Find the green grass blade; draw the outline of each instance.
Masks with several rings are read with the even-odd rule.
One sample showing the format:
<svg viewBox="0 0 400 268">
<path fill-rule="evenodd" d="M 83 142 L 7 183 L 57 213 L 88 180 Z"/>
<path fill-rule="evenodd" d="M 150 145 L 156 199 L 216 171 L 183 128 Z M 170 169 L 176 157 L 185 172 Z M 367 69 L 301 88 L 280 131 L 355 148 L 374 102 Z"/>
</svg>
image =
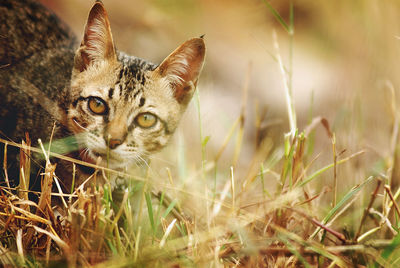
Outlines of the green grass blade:
<svg viewBox="0 0 400 268">
<path fill-rule="evenodd" d="M 312 155 L 314 151 L 315 137 L 315 129 L 314 129 L 308 134 L 307 141 L 307 151 L 306 156 L 310 156 Z M 312 90 L 310 100 L 310 105 L 308 113 L 308 125 L 312 123 L 313 117 L 314 99 L 314 90 Z"/>
<path fill-rule="evenodd" d="M 177 202 L 176 200 L 173 200 L 170 204 L 166 210 L 163 214 L 164 219 L 166 216 L 167 218 L 167 216 L 172 210 L 175 206 Z"/>
<path fill-rule="evenodd" d="M 202 175 L 204 180 L 204 173 L 205 167 L 204 169 L 205 161 L 205 148 L 208 141 L 208 139 L 204 139 L 203 137 L 202 120 L 201 115 L 200 100 L 199 91 L 195 91 L 196 103 L 198 116 L 199 130 L 200 140 L 201 144 L 202 168 Z"/>
<path fill-rule="evenodd" d="M 153 230 L 153 234 L 155 234 L 155 227 L 154 216 L 153 209 L 151 201 L 151 196 L 149 192 L 146 192 L 145 195 L 146 203 L 147 205 L 149 218 L 152 230 Z"/>
<path fill-rule="evenodd" d="M 332 253 L 325 249 L 326 248 L 322 245 L 317 243 L 304 240 L 303 238 L 294 233 L 287 230 L 286 229 L 276 225 L 271 225 L 271 227 L 279 233 L 279 237 L 281 238 L 283 236 L 288 239 L 292 240 L 297 243 L 298 243 L 304 247 L 334 262 L 340 267 L 348 267 L 340 257 Z"/>
<path fill-rule="evenodd" d="M 271 196 L 267 189 L 265 187 L 264 174 L 265 170 L 264 172 L 264 166 L 262 162 L 260 165 L 260 177 L 262 188 L 263 199 L 266 200 L 266 195 L 267 195 L 269 199 Z"/>
<path fill-rule="evenodd" d="M 309 176 L 301 183 L 300 183 L 299 187 L 302 187 L 313 180 L 320 175 L 331 168 L 334 167 L 334 163 L 331 164 L 326 166 L 318 170 Z M 360 151 L 350 156 L 339 161 L 337 161 L 336 165 L 338 165 L 346 162 L 352 158 L 353 158 L 363 153 L 364 153 L 364 151 Z"/>
<path fill-rule="evenodd" d="M 76 141 L 77 135 L 73 135 L 75 136 L 69 136 L 64 138 L 52 140 L 50 145 L 50 142 L 44 144 L 44 147 L 47 152 L 48 150 L 53 153 L 62 154 L 66 154 L 71 152 L 76 151 L 79 149 Z M 51 146 L 51 150 L 50 150 L 50 146 Z"/>
<path fill-rule="evenodd" d="M 294 27 L 294 12 L 293 1 L 290 1 L 290 12 L 289 10 L 290 14 L 289 13 L 290 28 L 291 32 L 288 33 L 292 34 L 293 33 Z"/>
<path fill-rule="evenodd" d="M 161 218 L 159 217 L 161 209 L 163 205 L 165 193 L 164 190 L 161 194 L 160 200 L 158 206 L 156 213 L 156 219 L 155 217 L 156 221 L 156 228 L 158 227 L 161 222 L 160 220 Z"/>
<path fill-rule="evenodd" d="M 179 224 L 176 224 L 177 229 L 178 229 L 182 236 L 187 236 L 187 233 L 185 228 L 186 228 L 184 223 L 182 222 L 181 221 L 179 226 Z"/>
<path fill-rule="evenodd" d="M 290 252 L 297 257 L 300 262 L 307 268 L 311 268 L 311 266 L 303 257 L 298 251 L 293 244 L 289 240 L 282 236 L 278 236 L 281 241 L 285 244 Z"/>
<path fill-rule="evenodd" d="M 116 249 L 118 252 L 118 254 L 119 256 L 123 256 L 124 254 L 121 238 L 120 233 L 119 235 L 119 230 L 117 225 L 115 225 L 116 227 L 114 229 L 114 233 L 115 237 L 114 235 L 116 245 Z"/>
<path fill-rule="evenodd" d="M 114 255 L 118 256 L 118 252 L 114 245 L 112 244 L 110 240 L 107 239 L 106 242 L 110 249 Z"/>
<path fill-rule="evenodd" d="M 295 142 L 292 142 L 291 135 L 286 133 L 285 138 L 285 160 L 282 175 L 281 181 L 282 185 L 282 190 L 284 189 L 287 178 L 289 175 L 289 182 L 290 190 L 292 187 L 292 172 L 293 158 L 295 150 Z M 297 137 L 297 131 L 296 129 L 295 137 Z"/>
<path fill-rule="evenodd" d="M 288 33 L 291 33 L 290 28 L 288 25 L 277 11 L 273 8 L 271 4 L 265 0 L 263 0 L 263 1 L 268 8 L 277 20 L 284 28 Z"/>
<path fill-rule="evenodd" d="M 388 260 L 388 259 L 392 254 L 395 250 L 397 248 L 400 246 L 400 234 L 397 234 L 395 238 L 393 239 L 392 243 L 385 248 L 382 253 L 381 256 L 383 259 Z"/>
<path fill-rule="evenodd" d="M 354 196 L 366 185 L 371 182 L 374 178 L 375 177 L 370 176 L 370 177 L 360 184 L 352 188 L 338 203 L 334 208 L 332 208 L 322 221 L 322 224 L 326 224 L 337 211 L 344 205 L 348 203 L 350 199 Z M 311 236 L 313 239 L 316 235 L 321 229 L 319 226 Z"/>
</svg>

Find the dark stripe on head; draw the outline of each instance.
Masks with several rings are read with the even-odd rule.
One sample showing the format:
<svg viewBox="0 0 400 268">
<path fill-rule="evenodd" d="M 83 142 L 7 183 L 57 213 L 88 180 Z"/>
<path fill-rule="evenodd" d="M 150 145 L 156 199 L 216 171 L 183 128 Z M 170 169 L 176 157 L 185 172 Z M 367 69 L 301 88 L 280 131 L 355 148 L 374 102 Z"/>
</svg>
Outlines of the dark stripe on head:
<svg viewBox="0 0 400 268">
<path fill-rule="evenodd" d="M 125 102 L 128 102 L 129 98 L 131 94 L 131 91 L 134 89 L 131 82 L 128 82 L 130 83 L 126 85 L 124 95 Z"/>
<path fill-rule="evenodd" d="M 123 75 L 124 68 L 121 68 L 118 78 L 118 80 L 121 80 Z"/>
<path fill-rule="evenodd" d="M 108 95 L 109 99 L 112 99 L 114 92 L 114 88 L 110 88 L 109 91 Z"/>
<path fill-rule="evenodd" d="M 137 81 L 143 85 L 145 84 L 145 79 L 144 75 L 142 71 L 139 71 L 137 72 L 135 77 Z"/>
<path fill-rule="evenodd" d="M 171 135 L 171 131 L 169 130 L 167 122 L 159 118 L 160 121 L 163 125 L 165 132 L 165 134 L 169 135 L 170 133 Z"/>
<path fill-rule="evenodd" d="M 103 115 L 104 124 L 105 122 L 106 124 L 109 123 L 109 113 L 107 113 Z"/>
<path fill-rule="evenodd" d="M 130 90 L 127 90 L 125 93 L 125 102 L 126 102 L 130 101 L 129 97 L 132 97 L 132 90 L 136 90 L 133 93 L 133 98 L 134 100 L 141 91 L 142 93 L 142 89 L 138 89 L 133 87 L 128 87 L 126 88 Z"/>
<path fill-rule="evenodd" d="M 85 98 L 83 97 L 79 97 L 74 101 L 72 103 L 73 107 L 76 107 L 78 102 L 81 101 L 85 100 Z"/>
<path fill-rule="evenodd" d="M 141 97 L 140 100 L 139 107 L 142 107 L 145 103 L 145 98 Z"/>
<path fill-rule="evenodd" d="M 128 132 L 130 132 L 136 127 L 135 120 L 133 120 L 131 124 L 130 124 L 128 128 Z"/>
</svg>

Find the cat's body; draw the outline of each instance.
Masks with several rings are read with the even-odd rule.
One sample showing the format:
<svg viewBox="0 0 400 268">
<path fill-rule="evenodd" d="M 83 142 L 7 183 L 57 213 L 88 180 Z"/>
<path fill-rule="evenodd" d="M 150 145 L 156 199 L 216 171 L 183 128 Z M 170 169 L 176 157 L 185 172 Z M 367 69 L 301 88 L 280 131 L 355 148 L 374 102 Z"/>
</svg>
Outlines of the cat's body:
<svg viewBox="0 0 400 268">
<path fill-rule="evenodd" d="M 45 142 L 49 140 L 55 123 L 54 140 L 72 137 L 77 149 L 68 153 L 82 160 L 119 170 L 141 161 L 151 154 L 164 147 L 176 128 L 179 120 L 193 94 L 204 60 L 205 47 L 202 38 L 194 38 L 184 43 L 169 56 L 158 66 L 147 61 L 116 51 L 112 38 L 107 14 L 101 2 L 96 2 L 90 12 L 82 41 L 80 45 L 65 25 L 46 9 L 33 1 L 2 0 L 0 6 L 0 130 L 2 137 L 20 142 L 28 131 L 34 144 L 39 137 Z M 71 174 L 67 163 L 61 163 L 56 171 L 64 178 L 64 184 L 68 185 Z M 11 158 L 16 158 L 16 150 L 11 149 Z M 77 173 L 85 174 L 84 168 Z"/>
</svg>

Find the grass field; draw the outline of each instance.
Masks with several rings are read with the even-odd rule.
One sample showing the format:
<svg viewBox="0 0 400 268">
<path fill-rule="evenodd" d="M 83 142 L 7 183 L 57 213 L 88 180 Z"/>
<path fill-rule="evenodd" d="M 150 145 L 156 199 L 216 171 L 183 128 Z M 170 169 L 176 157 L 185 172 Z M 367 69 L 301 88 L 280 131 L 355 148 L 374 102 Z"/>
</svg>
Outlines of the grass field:
<svg viewBox="0 0 400 268">
<path fill-rule="evenodd" d="M 116 24 L 116 39 L 126 48 L 133 42 L 127 37 L 135 37 L 139 44 L 135 47 L 144 57 L 156 59 L 165 52 L 147 53 L 143 47 L 153 47 L 148 39 L 163 40 L 166 47 L 183 32 L 204 31 L 209 41 L 207 61 L 199 88 L 171 144 L 161 153 L 153 156 L 149 166 L 143 165 L 127 173 L 99 168 L 85 187 L 78 187 L 70 193 L 51 193 L 54 166 L 48 160 L 38 204 L 27 200 L 30 161 L 28 157 L 20 160 L 24 173 L 17 192 L 4 187 L 0 187 L 0 263 L 7 266 L 39 267 L 43 266 L 156 267 L 400 267 L 400 211 L 398 198 L 400 194 L 399 127 L 400 122 L 398 61 L 400 44 L 400 4 L 396 1 L 337 1 L 333 3 L 322 1 L 233 1 L 228 11 L 229 1 L 175 1 L 169 6 L 157 0 L 138 5 L 134 20 L 140 32 L 117 36 L 124 30 L 123 11 L 120 20 L 114 18 L 125 2 L 109 3 L 111 24 Z M 95 177 L 109 178 L 113 172 L 126 179 L 126 187 L 110 192 L 110 183 L 94 186 Z M 49 204 L 51 195 L 66 195 L 65 216 L 58 216 Z M 24 156 L 35 153 L 47 154 L 46 150 L 11 143 L 7 146 L 20 146 Z M 55 11 L 67 8 L 64 15 L 67 20 L 74 2 L 55 1 Z M 172 38 L 160 34 L 160 27 L 169 34 Z M 141 16 L 140 9 L 152 10 Z"/>
</svg>

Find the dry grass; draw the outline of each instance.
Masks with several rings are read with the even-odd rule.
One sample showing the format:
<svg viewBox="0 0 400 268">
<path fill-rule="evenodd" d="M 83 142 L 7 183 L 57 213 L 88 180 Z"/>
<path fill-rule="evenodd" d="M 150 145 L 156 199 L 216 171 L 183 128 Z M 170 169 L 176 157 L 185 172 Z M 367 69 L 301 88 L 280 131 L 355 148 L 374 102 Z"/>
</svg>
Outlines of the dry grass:
<svg viewBox="0 0 400 268">
<path fill-rule="evenodd" d="M 129 179 L 126 190 L 111 194 L 109 185 L 97 186 L 87 183 L 86 187 L 76 187 L 73 193 L 65 196 L 65 204 L 56 203 L 62 207 L 61 214 L 54 211 L 50 196 L 61 193 L 51 193 L 55 166 L 48 161 L 42 177 L 42 191 L 37 205 L 27 199 L 29 172 L 25 172 L 18 188 L 1 187 L 0 210 L 0 223 L 2 227 L 1 252 L 0 260 L 3 265 L 20 266 L 40 266 L 63 262 L 71 266 L 109 266 L 116 267 L 142 265 L 163 267 L 178 265 L 183 266 L 214 265 L 258 267 L 338 266 L 345 267 L 360 265 L 396 267 L 400 252 L 396 250 L 400 242 L 397 235 L 397 221 L 399 210 L 396 201 L 400 191 L 393 194 L 386 178 L 371 176 L 342 195 L 332 197 L 333 189 L 310 189 L 310 183 L 341 165 L 358 157 L 362 152 L 346 157 L 340 156 L 332 163 L 312 173 L 308 172 L 312 164 L 305 161 L 309 134 L 321 121 L 329 134 L 333 137 L 325 120 L 314 120 L 306 131 L 286 139 L 286 149 L 280 160 L 268 167 L 261 165 L 260 159 L 268 159 L 269 151 L 260 146 L 245 178 L 238 181 L 232 165 L 229 179 L 221 190 L 215 191 L 205 182 L 211 178 L 218 163 L 218 158 L 207 162 L 194 180 L 204 180 L 199 184 L 205 188 L 195 190 L 185 187 L 151 184 L 150 178 L 145 181 Z M 355 210 L 364 210 L 362 218 L 356 225 L 345 228 L 346 215 Z M 268 173 L 277 177 L 276 191 L 272 192 L 259 187 Z M 29 146 L 22 144 L 21 149 L 21 170 L 29 171 Z M 366 189 L 368 185 L 376 188 L 361 209 L 352 205 L 362 194 L 367 195 Z M 320 198 L 329 194 L 332 198 L 332 207 L 321 207 Z M 192 204 L 181 202 L 187 196 L 194 202 L 201 202 L 196 211 L 188 210 Z M 152 191 L 152 187 L 172 190 L 158 193 Z M 100 169 L 94 176 L 101 176 Z M 234 131 L 240 132 L 240 124 Z M 219 153 L 223 153 L 224 144 Z M 381 199 L 380 205 L 375 199 Z"/>
</svg>

